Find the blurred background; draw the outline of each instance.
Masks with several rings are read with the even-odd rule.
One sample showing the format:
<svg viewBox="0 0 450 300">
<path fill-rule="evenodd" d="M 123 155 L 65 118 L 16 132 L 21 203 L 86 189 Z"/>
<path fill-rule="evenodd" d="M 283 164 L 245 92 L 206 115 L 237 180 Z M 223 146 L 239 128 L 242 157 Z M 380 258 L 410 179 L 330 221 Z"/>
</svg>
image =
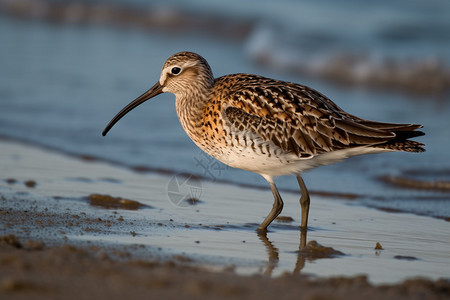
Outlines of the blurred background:
<svg viewBox="0 0 450 300">
<path fill-rule="evenodd" d="M 422 154 L 394 153 L 359 157 L 308 172 L 303 178 L 312 193 L 322 193 L 336 198 L 354 199 L 355 203 L 392 211 L 401 211 L 448 219 L 450 215 L 450 27 L 450 2 L 446 0 L 408 0 L 367 2 L 354 0 L 328 1 L 259 0 L 195 1 L 169 0 L 161 1 L 131 0 L 0 0 L 0 137 L 20 140 L 72 154 L 102 159 L 138 170 L 174 174 L 181 172 L 196 175 L 203 180 L 236 183 L 267 188 L 265 180 L 254 174 L 229 168 L 203 154 L 185 134 L 179 123 L 175 111 L 173 94 L 161 95 L 130 113 L 113 128 L 106 138 L 101 136 L 102 129 L 119 110 L 158 81 L 162 64 L 172 54 L 185 50 L 197 52 L 208 60 L 216 77 L 231 73 L 252 73 L 304 84 L 322 92 L 348 112 L 360 117 L 379 121 L 423 124 L 426 136 L 416 139 L 426 144 L 427 152 Z M 281 177 L 276 181 L 282 192 L 298 192 L 295 177 Z"/>
</svg>

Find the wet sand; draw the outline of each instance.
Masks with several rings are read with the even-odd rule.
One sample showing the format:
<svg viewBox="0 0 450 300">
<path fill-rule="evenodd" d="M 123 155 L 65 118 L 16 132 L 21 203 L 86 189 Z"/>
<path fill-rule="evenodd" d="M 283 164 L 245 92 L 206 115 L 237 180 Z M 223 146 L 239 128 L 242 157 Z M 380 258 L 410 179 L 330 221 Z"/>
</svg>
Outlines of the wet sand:
<svg viewBox="0 0 450 300">
<path fill-rule="evenodd" d="M 162 297 L 172 298 L 229 297 L 266 299 L 275 297 L 313 299 L 447 299 L 450 294 L 449 269 L 450 264 L 449 223 L 443 220 L 407 214 L 391 213 L 363 207 L 350 199 L 332 199 L 317 195 L 312 198 L 310 229 L 307 236 L 299 234 L 299 200 L 293 195 L 283 195 L 286 203 L 282 216 L 266 236 L 256 235 L 255 230 L 272 205 L 271 191 L 251 189 L 190 179 L 184 186 L 182 177 L 169 177 L 158 174 L 144 174 L 97 161 L 85 160 L 10 141 L 0 140 L 0 295 L 14 298 L 79 298 L 81 289 L 85 298 Z M 187 202 L 181 198 L 189 194 Z"/>
<path fill-rule="evenodd" d="M 136 299 L 148 299 L 153 296 L 162 299 L 182 299 L 214 298 L 219 299 L 232 297 L 238 299 L 361 299 L 447 299 L 450 292 L 450 285 L 448 281 L 441 280 L 435 282 L 423 279 L 412 280 L 396 285 L 373 286 L 362 276 L 349 278 L 337 277 L 330 279 L 311 279 L 305 276 L 287 274 L 273 279 L 265 276 L 237 276 L 232 269 L 216 272 L 205 270 L 200 266 L 187 266 L 176 260 L 163 263 L 156 260 L 144 260 L 134 259 L 126 250 L 116 251 L 111 254 L 99 247 L 93 246 L 87 248 L 68 246 L 48 247 L 39 242 L 26 241 L 22 243 L 11 237 L 0 237 L 0 295 L 9 299 L 44 299 L 53 298 L 76 299 L 122 299 L 127 296 Z"/>
</svg>

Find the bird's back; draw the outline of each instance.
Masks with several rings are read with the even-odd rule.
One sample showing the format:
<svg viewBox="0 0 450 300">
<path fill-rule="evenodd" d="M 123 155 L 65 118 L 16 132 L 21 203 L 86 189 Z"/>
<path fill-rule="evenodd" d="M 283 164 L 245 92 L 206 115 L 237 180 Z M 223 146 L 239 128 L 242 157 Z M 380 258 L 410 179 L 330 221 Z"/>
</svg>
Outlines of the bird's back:
<svg viewBox="0 0 450 300">
<path fill-rule="evenodd" d="M 235 74 L 216 78 L 211 97 L 215 109 L 220 109 L 226 127 L 234 133 L 245 132 L 258 136 L 265 142 L 269 142 L 286 152 L 293 153 L 300 158 L 308 158 L 322 153 L 357 147 L 372 147 L 389 151 L 399 151 L 420 152 L 424 151 L 423 144 L 407 139 L 425 134 L 416 130 L 423 126 L 415 124 L 400 124 L 376 122 L 363 119 L 347 113 L 325 96 L 311 88 L 298 84 L 276 80 L 255 75 L 245 74 Z"/>
</svg>

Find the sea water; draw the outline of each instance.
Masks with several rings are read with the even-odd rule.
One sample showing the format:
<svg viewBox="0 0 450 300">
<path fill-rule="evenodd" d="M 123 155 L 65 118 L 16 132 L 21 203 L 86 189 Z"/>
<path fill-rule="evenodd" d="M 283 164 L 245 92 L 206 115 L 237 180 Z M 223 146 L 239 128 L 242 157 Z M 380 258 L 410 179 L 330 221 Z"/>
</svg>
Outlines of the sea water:
<svg viewBox="0 0 450 300">
<path fill-rule="evenodd" d="M 447 1 L 404 1 L 363 4 L 353 0 L 321 3 L 310 1 L 229 1 L 220 3 L 203 1 L 156 1 L 149 4 L 145 1 L 118 1 L 19 1 L 25 8 L 12 10 L 11 1 L 0 1 L 0 35 L 2 39 L 0 50 L 0 135 L 21 140 L 75 154 L 92 156 L 129 166 L 176 174 L 180 172 L 198 175 L 204 180 L 229 182 L 269 188 L 267 184 L 259 175 L 229 168 L 203 154 L 184 133 L 177 119 L 173 95 L 161 95 L 132 111 L 115 126 L 105 138 L 101 136 L 102 129 L 119 110 L 158 81 L 162 64 L 171 54 L 185 50 L 197 52 L 208 60 L 216 76 L 239 72 L 254 73 L 304 84 L 322 92 L 351 114 L 378 121 L 423 124 L 426 136 L 416 139 L 427 145 L 425 153 L 392 153 L 352 158 L 344 162 L 310 171 L 303 176 L 311 192 L 328 192 L 334 194 L 353 194 L 359 204 L 437 217 L 450 217 L 450 192 L 443 190 L 424 190 L 394 186 L 380 179 L 393 175 L 429 182 L 450 181 L 449 146 L 450 108 L 448 89 L 440 93 L 413 93 L 387 86 L 379 88 L 356 84 L 339 85 L 321 75 L 322 65 L 333 61 L 335 53 L 367 57 L 358 67 L 364 75 L 380 62 L 392 60 L 405 67 L 409 61 L 443 65 L 444 75 L 449 72 L 450 42 L 449 5 Z M 126 19 L 96 19 L 105 5 L 107 9 L 119 11 L 140 10 L 161 18 L 154 26 L 147 27 Z M 298 184 L 292 176 L 276 179 L 281 192 L 295 192 Z M 68 9 L 60 16 L 47 13 L 57 4 Z M 233 26 L 242 29 L 234 35 L 226 29 Z M 90 12 L 89 18 L 82 14 L 80 3 Z M 272 202 L 271 193 L 267 190 L 267 201 Z M 183 20 L 181 28 L 177 28 L 177 20 Z M 212 24 L 208 30 L 201 24 Z M 34 3 L 45 3 L 41 8 Z M 27 5 L 33 9 L 27 12 Z"/>
</svg>

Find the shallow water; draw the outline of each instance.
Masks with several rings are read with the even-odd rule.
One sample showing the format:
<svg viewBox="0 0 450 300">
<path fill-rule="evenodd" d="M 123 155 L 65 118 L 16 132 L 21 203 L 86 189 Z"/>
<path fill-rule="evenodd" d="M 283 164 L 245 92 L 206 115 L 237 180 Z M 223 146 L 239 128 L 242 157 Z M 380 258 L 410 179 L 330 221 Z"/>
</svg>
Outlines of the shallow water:
<svg viewBox="0 0 450 300">
<path fill-rule="evenodd" d="M 0 18 L 0 35 L 8 42 L 0 47 L 1 80 L 0 85 L 0 134 L 71 153 L 94 156 L 129 166 L 147 167 L 152 170 L 175 174 L 179 172 L 192 173 L 213 181 L 225 181 L 267 188 L 267 183 L 257 175 L 229 168 L 205 156 L 185 135 L 176 117 L 173 95 L 162 95 L 131 113 L 117 124 L 107 137 L 101 137 L 101 131 L 111 118 L 125 105 L 158 80 L 161 65 L 170 54 L 186 49 L 198 52 L 207 58 L 217 76 L 238 72 L 256 73 L 306 84 L 324 93 L 349 112 L 364 118 L 382 121 L 424 124 L 426 135 L 417 139 L 427 144 L 427 152 L 423 154 L 393 153 L 354 158 L 341 163 L 308 172 L 304 178 L 309 189 L 314 192 L 348 193 L 357 195 L 357 201 L 368 206 L 438 217 L 450 217 L 450 194 L 444 190 L 421 190 L 395 186 L 380 180 L 383 176 L 399 176 L 430 181 L 450 181 L 447 159 L 450 140 L 447 129 L 450 125 L 448 94 L 430 96 L 332 85 L 312 78 L 291 74 L 280 69 L 270 69 L 254 63 L 251 51 L 253 40 L 251 35 L 243 39 L 230 39 L 198 32 L 169 33 L 163 30 L 141 30 L 132 26 L 117 27 L 73 22 L 49 22 L 37 19 L 19 19 L 3 14 Z M 295 10 L 285 10 L 288 0 L 275 9 L 269 2 L 259 6 L 257 11 L 250 13 L 251 4 L 237 11 L 230 8 L 205 6 L 200 1 L 191 5 L 191 11 L 205 15 L 204 11 L 220 13 L 226 18 L 251 19 L 278 28 L 280 32 L 295 31 L 295 35 L 318 38 L 323 31 L 336 38 L 340 47 L 359 48 L 365 45 L 384 56 L 442 57 L 448 60 L 448 26 L 444 26 L 448 20 L 442 16 L 446 4 L 441 1 L 425 7 L 417 1 L 406 10 L 394 3 L 388 10 L 393 14 L 383 14 L 383 22 L 378 22 L 380 6 L 364 14 L 351 14 L 368 20 L 364 25 L 355 27 L 351 21 L 340 22 L 347 11 L 344 6 L 335 14 L 330 13 L 336 6 L 326 8 L 308 1 L 296 7 L 314 16 L 321 12 L 330 17 L 326 23 L 316 18 L 304 18 L 297 25 Z M 394 34 L 390 29 L 401 28 L 391 24 L 395 20 L 406 25 L 402 28 L 408 28 L 422 20 L 427 20 L 428 27 L 441 29 L 433 36 L 419 30 L 405 43 L 398 39 L 380 38 L 382 32 Z M 282 191 L 297 191 L 297 185 L 294 178 L 282 177 L 276 181 Z M 175 11 L 187 8 L 173 0 L 171 4 Z M 316 47 L 321 48 L 331 42 L 324 38 Z M 285 45 L 285 51 L 294 52 L 296 45 Z M 355 9 L 361 12 L 367 9 L 355 5 Z M 353 1 L 347 1 L 346 5 L 354 5 Z M 405 29 L 404 35 L 412 31 Z M 257 34 L 260 27 L 254 27 Z"/>
<path fill-rule="evenodd" d="M 0 166 L 7 176 L 0 177 L 0 211 L 15 218 L 0 228 L 0 233 L 27 237 L 34 240 L 42 239 L 48 245 L 66 243 L 77 245 L 87 243 L 94 245 L 108 244 L 117 247 L 128 245 L 133 257 L 176 259 L 186 263 L 218 270 L 233 269 L 240 274 L 263 274 L 271 276 L 278 276 L 284 273 L 300 273 L 318 277 L 366 275 L 371 283 L 394 283 L 418 276 L 434 279 L 449 277 L 448 268 L 450 264 L 449 222 L 410 214 L 389 213 L 364 207 L 352 200 L 338 201 L 317 196 L 312 199 L 308 234 L 303 243 L 316 241 L 321 245 L 344 253 L 320 258 L 298 253 L 301 243 L 298 197 L 290 194 L 286 195 L 283 216 L 292 218 L 293 222 L 285 223 L 275 222 L 266 236 L 258 235 L 255 230 L 271 207 L 271 192 L 208 182 L 201 182 L 201 202 L 195 205 L 175 205 L 169 193 L 171 177 L 151 174 L 141 174 L 100 162 L 85 161 L 25 145 L 1 141 L 0 146 Z M 110 209 L 88 203 L 86 196 L 99 193 L 107 194 L 140 202 L 148 207 L 134 210 L 116 208 Z M 183 188 L 194 188 L 195 184 L 180 186 L 179 193 L 192 194 Z M 34 187 L 26 186 L 25 181 L 35 180 Z M 381 243 L 383 250 L 374 250 L 377 243 Z M 322 251 L 314 251 L 317 256 Z"/>
</svg>

